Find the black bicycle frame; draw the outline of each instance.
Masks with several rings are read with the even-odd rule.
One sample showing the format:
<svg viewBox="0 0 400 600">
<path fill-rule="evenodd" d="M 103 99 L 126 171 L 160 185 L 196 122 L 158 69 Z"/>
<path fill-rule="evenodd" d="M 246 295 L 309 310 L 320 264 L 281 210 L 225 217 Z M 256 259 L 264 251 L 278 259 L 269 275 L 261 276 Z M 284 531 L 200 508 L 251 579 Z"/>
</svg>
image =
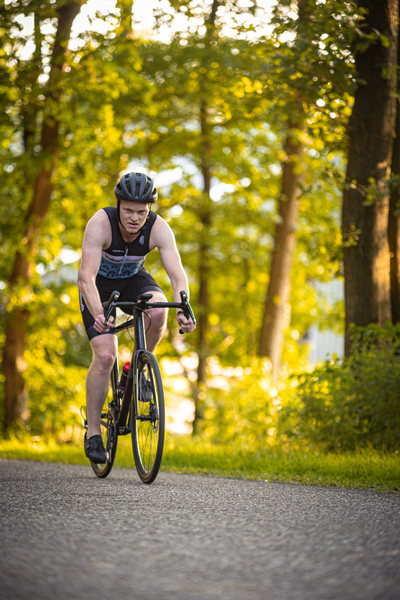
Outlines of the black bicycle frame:
<svg viewBox="0 0 400 600">
<path fill-rule="evenodd" d="M 137 373 L 138 361 L 141 353 L 146 350 L 146 343 L 144 321 L 144 311 L 136 309 L 133 319 L 133 325 L 131 320 L 116 327 L 115 332 L 117 333 L 133 326 L 135 334 L 135 344 L 137 349 L 133 352 L 124 392 L 122 396 L 120 408 L 116 423 L 118 428 L 118 434 L 122 435 L 130 433 L 130 427 L 126 425 L 130 408 L 130 400 L 132 396 L 133 388 L 133 369 Z M 116 359 L 111 374 L 111 383 L 114 395 L 114 400 L 118 392 L 119 374 L 118 363 L 118 359 Z"/>
<path fill-rule="evenodd" d="M 126 329 L 134 327 L 135 344 L 136 348 L 133 352 L 124 392 L 122 396 L 119 413 L 116 419 L 116 423 L 118 430 L 118 435 L 124 435 L 130 433 L 130 427 L 126 425 L 130 407 L 130 400 L 133 390 L 133 368 L 138 373 L 138 365 L 141 353 L 147 350 L 144 320 L 144 315 L 145 311 L 155 307 L 166 308 L 182 308 L 187 311 L 195 324 L 196 321 L 190 306 L 187 301 L 187 296 L 185 292 L 181 292 L 182 303 L 166 302 L 146 303 L 152 296 L 144 294 L 140 298 L 141 302 L 139 304 L 130 302 L 118 302 L 119 292 L 113 292 L 108 302 L 103 305 L 107 311 L 106 321 L 110 315 L 113 307 L 119 307 L 135 305 L 132 324 L 132 319 L 114 328 L 116 334 Z M 111 374 L 111 383 L 113 391 L 113 398 L 112 402 L 116 402 L 119 391 L 118 388 L 119 379 L 118 358 L 116 358 Z"/>
</svg>

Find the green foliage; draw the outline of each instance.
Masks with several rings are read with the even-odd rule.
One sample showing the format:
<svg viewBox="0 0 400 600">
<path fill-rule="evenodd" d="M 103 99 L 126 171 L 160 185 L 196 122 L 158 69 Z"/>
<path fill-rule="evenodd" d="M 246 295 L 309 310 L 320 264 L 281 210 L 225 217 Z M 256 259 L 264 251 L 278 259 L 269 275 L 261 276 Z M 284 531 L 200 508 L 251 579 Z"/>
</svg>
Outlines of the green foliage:
<svg viewBox="0 0 400 600">
<path fill-rule="evenodd" d="M 63 250 L 80 250 L 85 225 L 96 210 L 113 202 L 112 189 L 120 170 L 126 168 L 128 160 L 123 139 L 125 125 L 131 116 L 126 108 L 127 98 L 136 97 L 145 98 L 149 86 L 137 74 L 141 64 L 136 45 L 120 35 L 111 43 L 119 26 L 117 20 L 106 33 L 86 32 L 68 53 L 57 86 L 57 104 L 52 95 L 54 88 L 48 76 L 48 65 L 54 43 L 57 9 L 62 3 L 27 2 L 17 0 L 0 8 L 0 93 L 2 97 L 0 155 L 3 167 L 0 172 L 0 184 L 2 188 L 2 219 L 0 225 L 0 288 L 2 292 L 0 308 L 0 340 L 2 349 L 4 342 L 4 328 L 8 313 L 15 307 L 27 307 L 29 312 L 27 351 L 19 367 L 24 372 L 29 400 L 29 416 L 26 426 L 33 432 L 55 432 L 79 424 L 78 409 L 85 402 L 84 391 L 85 372 L 90 361 L 90 348 L 84 335 L 78 307 L 77 280 L 77 267 L 67 267 L 63 262 Z M 57 169 L 53 177 L 52 204 L 41 227 L 38 251 L 30 257 L 30 276 L 25 285 L 10 285 L 9 280 L 17 250 L 26 252 L 26 227 L 38 168 L 47 162 L 41 144 L 43 123 L 52 122 L 49 115 L 58 122 Z M 23 23 L 33 26 L 28 36 L 23 30 Z"/>
<path fill-rule="evenodd" d="M 221 374 L 210 378 L 204 405 L 204 419 L 199 425 L 200 434 L 214 442 L 223 443 L 228 442 L 241 443 L 260 446 L 269 445 L 274 441 L 276 408 L 270 392 L 272 387 L 269 374 L 263 368 L 261 361 L 254 361 L 251 368 L 244 369 L 240 368 L 228 370 Z"/>
<path fill-rule="evenodd" d="M 138 165 L 156 173 L 176 169 L 177 182 L 160 188 L 160 200 L 156 209 L 172 226 L 190 281 L 194 310 L 198 313 L 199 249 L 206 241 L 210 304 L 208 340 L 209 354 L 223 368 L 244 368 L 242 375 L 224 375 L 229 391 L 214 387 L 212 377 L 206 395 L 205 436 L 269 440 L 276 408 L 264 387 L 261 369 L 253 365 L 270 260 L 283 155 L 282 146 L 293 107 L 297 110 L 300 96 L 307 123 L 306 171 L 292 284 L 292 322 L 286 334 L 283 358 L 288 371 L 305 365 L 308 346 L 298 342 L 313 323 L 337 324 L 342 314 L 319 299 L 310 280 L 328 280 L 340 272 L 339 190 L 340 160 L 326 149 L 341 150 L 353 76 L 348 49 L 348 23 L 353 3 L 326 2 L 302 33 L 301 48 L 281 39 L 292 13 L 283 9 L 271 38 L 252 37 L 251 8 L 243 21 L 244 8 L 238 1 L 218 6 L 215 35 L 206 40 L 210 3 L 172 1 L 168 10 L 160 3 L 156 23 L 170 26 L 175 16 L 193 17 L 187 30 L 176 32 L 168 43 L 159 41 L 156 30 L 149 40 L 123 30 L 118 22 L 105 33 L 85 32 L 70 51 L 64 68 L 60 102 L 53 109 L 59 120 L 59 152 L 51 208 L 44 223 L 30 287 L 9 291 L 8 280 L 15 253 L 20 244 L 40 154 L 40 129 L 46 109 L 46 63 L 54 36 L 39 25 L 27 40 L 17 22 L 21 14 L 36 14 L 38 23 L 54 18 L 55 3 L 16 1 L 1 9 L 0 92 L 3 106 L 0 116 L 2 219 L 0 226 L 0 284 L 4 294 L 0 308 L 0 343 L 6 312 L 16 304 L 29 304 L 30 312 L 26 378 L 30 400 L 32 431 L 53 430 L 68 422 L 68 411 L 83 404 L 83 384 L 91 352 L 80 322 L 76 289 L 64 275 L 63 250 L 80 251 L 85 224 L 97 209 L 114 203 L 113 186 L 120 172 Z M 205 198 L 200 170 L 205 153 L 212 172 L 212 184 L 224 184 L 224 192 L 210 201 Z M 155 252 L 148 259 L 149 268 L 170 297 L 170 286 Z M 197 352 L 197 333 L 186 338 L 184 353 Z M 176 353 L 170 338 L 159 351 L 175 357 Z M 36 48 L 31 57 L 20 58 L 27 41 Z M 208 226 L 203 225 L 205 203 L 211 219 Z M 341 9 L 345 13 L 342 20 L 335 18 Z M 77 264 L 70 268 L 76 281 Z M 228 23 L 232 30 L 228 36 L 224 28 Z"/>
<path fill-rule="evenodd" d="M 28 427 L 32 435 L 43 434 L 55 435 L 81 425 L 80 407 L 85 405 L 85 380 L 90 352 L 81 351 L 87 348 L 86 335 L 83 344 L 79 344 L 79 339 L 82 338 L 81 324 L 74 306 L 78 301 L 76 286 L 67 286 L 64 281 L 60 292 L 60 281 L 53 283 L 48 282 L 46 291 L 36 295 L 30 319 L 29 345 L 25 353 L 26 367 L 26 376 L 29 392 L 29 412 Z"/>
<path fill-rule="evenodd" d="M 400 401 L 398 391 L 400 387 L 400 326 L 388 323 L 385 328 L 373 325 L 363 328 L 352 328 L 352 351 L 350 357 L 341 361 L 337 359 L 327 362 L 310 373 L 300 375 L 292 397 L 280 412 L 278 429 L 281 439 L 296 442 L 303 446 L 309 444 L 324 451 L 350 451 L 360 448 L 372 447 L 381 450 L 397 451 L 400 447 Z"/>
</svg>

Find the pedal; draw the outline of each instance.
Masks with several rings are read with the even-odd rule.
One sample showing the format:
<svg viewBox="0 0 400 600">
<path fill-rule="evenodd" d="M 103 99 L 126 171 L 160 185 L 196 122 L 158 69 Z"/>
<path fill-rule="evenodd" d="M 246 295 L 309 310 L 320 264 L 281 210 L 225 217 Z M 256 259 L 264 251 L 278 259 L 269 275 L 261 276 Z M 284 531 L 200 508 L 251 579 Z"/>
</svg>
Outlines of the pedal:
<svg viewBox="0 0 400 600">
<path fill-rule="evenodd" d="M 151 417 L 155 420 L 159 420 L 159 412 L 158 407 L 156 403 L 151 403 L 149 412 Z"/>
</svg>

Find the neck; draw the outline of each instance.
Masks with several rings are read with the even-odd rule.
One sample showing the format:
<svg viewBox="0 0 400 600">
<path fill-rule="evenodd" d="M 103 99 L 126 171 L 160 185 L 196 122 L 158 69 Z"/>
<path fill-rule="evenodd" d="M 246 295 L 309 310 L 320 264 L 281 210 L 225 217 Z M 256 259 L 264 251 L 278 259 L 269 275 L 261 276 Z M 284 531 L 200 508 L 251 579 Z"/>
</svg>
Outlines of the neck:
<svg viewBox="0 0 400 600">
<path fill-rule="evenodd" d="M 138 236 L 141 232 L 143 227 L 138 230 L 138 232 L 134 233 L 129 233 L 120 221 L 118 222 L 119 226 L 121 235 L 125 242 L 129 243 L 134 241 Z"/>
</svg>

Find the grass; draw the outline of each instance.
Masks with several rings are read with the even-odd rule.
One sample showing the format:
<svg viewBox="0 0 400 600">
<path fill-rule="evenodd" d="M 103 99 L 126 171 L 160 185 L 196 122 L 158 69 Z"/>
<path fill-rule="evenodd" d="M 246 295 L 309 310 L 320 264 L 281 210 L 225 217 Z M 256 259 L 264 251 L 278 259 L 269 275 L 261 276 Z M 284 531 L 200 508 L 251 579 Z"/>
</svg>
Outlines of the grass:
<svg viewBox="0 0 400 600">
<path fill-rule="evenodd" d="M 229 444 L 213 444 L 207 441 L 186 437 L 167 435 L 162 470 L 175 472 L 283 482 L 311 485 L 330 486 L 357 489 L 370 489 L 382 492 L 400 492 L 400 454 L 379 453 L 373 450 L 339 454 L 325 454 L 303 450 L 283 450 L 277 447 L 258 448 Z M 35 437 L 27 437 L 21 440 L 15 437 L 9 440 L 0 440 L 0 459 L 19 459 L 72 464 L 89 464 L 83 453 L 82 444 L 59 443 Z M 126 437 L 119 440 L 115 466 L 134 469 L 130 438 Z"/>
</svg>

